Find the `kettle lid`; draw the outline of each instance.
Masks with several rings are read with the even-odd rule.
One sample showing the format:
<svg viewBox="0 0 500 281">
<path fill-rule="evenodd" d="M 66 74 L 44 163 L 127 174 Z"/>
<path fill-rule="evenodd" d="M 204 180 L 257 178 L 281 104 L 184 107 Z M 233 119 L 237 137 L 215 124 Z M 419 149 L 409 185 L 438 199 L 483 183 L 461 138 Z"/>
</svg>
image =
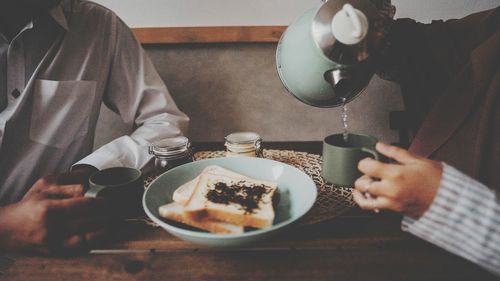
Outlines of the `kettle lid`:
<svg viewBox="0 0 500 281">
<path fill-rule="evenodd" d="M 313 20 L 312 33 L 313 39 L 316 45 L 327 58 L 332 59 L 333 51 L 337 42 L 347 45 L 352 45 L 360 43 L 364 39 L 370 31 L 370 22 L 374 19 L 379 17 L 378 9 L 369 0 L 330 0 L 323 4 L 317 12 Z"/>
<path fill-rule="evenodd" d="M 368 32 L 369 28 L 369 23 L 367 18 L 363 12 L 355 8 L 349 3 L 343 6 L 342 10 L 338 11 L 333 18 L 331 25 L 333 34 L 336 39 L 343 44 L 348 45 L 352 45 L 357 44 L 363 40 L 366 36 Z"/>
</svg>

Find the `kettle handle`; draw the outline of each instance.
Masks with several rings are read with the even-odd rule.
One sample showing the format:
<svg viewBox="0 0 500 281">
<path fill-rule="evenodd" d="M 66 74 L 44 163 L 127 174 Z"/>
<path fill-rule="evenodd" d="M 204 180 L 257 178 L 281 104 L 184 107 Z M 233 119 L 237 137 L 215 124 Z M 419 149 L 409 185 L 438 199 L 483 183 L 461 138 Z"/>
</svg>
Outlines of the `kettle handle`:
<svg viewBox="0 0 500 281">
<path fill-rule="evenodd" d="M 352 36 L 356 38 L 361 38 L 363 34 L 362 25 L 361 21 L 358 14 L 357 15 L 356 10 L 350 3 L 349 5 L 348 3 L 343 6 L 343 10 L 351 20 L 353 24 L 354 28 L 353 33 L 352 31 Z"/>
</svg>

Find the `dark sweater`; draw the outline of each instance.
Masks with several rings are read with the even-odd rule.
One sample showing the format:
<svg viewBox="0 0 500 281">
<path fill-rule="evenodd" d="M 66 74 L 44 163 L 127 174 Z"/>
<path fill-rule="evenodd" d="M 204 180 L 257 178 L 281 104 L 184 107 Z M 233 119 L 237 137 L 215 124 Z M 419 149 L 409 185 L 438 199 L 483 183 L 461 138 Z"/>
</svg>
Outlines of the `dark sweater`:
<svg viewBox="0 0 500 281">
<path fill-rule="evenodd" d="M 396 20 L 389 35 L 390 45 L 384 54 L 381 72 L 388 74 L 400 83 L 406 108 L 409 118 L 408 123 L 415 136 L 410 146 L 410 151 L 434 159 L 446 162 L 493 189 L 500 190 L 500 7 L 495 9 L 471 15 L 459 20 L 435 21 L 430 24 L 423 24 L 407 19 Z"/>
</svg>

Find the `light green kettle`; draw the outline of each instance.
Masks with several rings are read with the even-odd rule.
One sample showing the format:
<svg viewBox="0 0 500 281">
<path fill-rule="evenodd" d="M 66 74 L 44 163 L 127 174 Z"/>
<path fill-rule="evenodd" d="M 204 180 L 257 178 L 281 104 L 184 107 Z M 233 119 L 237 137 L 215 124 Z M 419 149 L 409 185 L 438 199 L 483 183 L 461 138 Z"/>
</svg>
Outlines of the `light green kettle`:
<svg viewBox="0 0 500 281">
<path fill-rule="evenodd" d="M 384 32 L 384 22 L 380 12 L 381 5 L 388 1 L 366 0 L 329 0 L 316 9 L 309 10 L 287 28 L 279 42 L 276 54 L 276 63 L 279 76 L 283 84 L 290 93 L 303 102 L 310 105 L 320 107 L 331 107 L 341 105 L 344 98 L 348 102 L 360 93 L 369 82 L 374 73 L 372 54 L 380 42 Z"/>
</svg>

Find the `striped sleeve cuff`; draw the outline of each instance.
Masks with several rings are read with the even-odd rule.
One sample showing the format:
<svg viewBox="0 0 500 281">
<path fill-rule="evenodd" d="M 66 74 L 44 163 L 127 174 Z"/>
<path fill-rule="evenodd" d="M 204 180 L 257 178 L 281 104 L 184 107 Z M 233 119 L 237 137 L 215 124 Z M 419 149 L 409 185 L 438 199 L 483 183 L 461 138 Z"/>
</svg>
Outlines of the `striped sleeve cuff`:
<svg viewBox="0 0 500 281">
<path fill-rule="evenodd" d="M 416 220 L 406 216 L 402 222 L 402 229 L 415 235 L 446 250 L 469 260 L 500 276 L 500 201 L 497 194 L 480 183 L 460 172 L 447 164 L 443 163 L 443 173 L 441 183 L 437 194 L 432 204 L 423 216 Z"/>
</svg>

